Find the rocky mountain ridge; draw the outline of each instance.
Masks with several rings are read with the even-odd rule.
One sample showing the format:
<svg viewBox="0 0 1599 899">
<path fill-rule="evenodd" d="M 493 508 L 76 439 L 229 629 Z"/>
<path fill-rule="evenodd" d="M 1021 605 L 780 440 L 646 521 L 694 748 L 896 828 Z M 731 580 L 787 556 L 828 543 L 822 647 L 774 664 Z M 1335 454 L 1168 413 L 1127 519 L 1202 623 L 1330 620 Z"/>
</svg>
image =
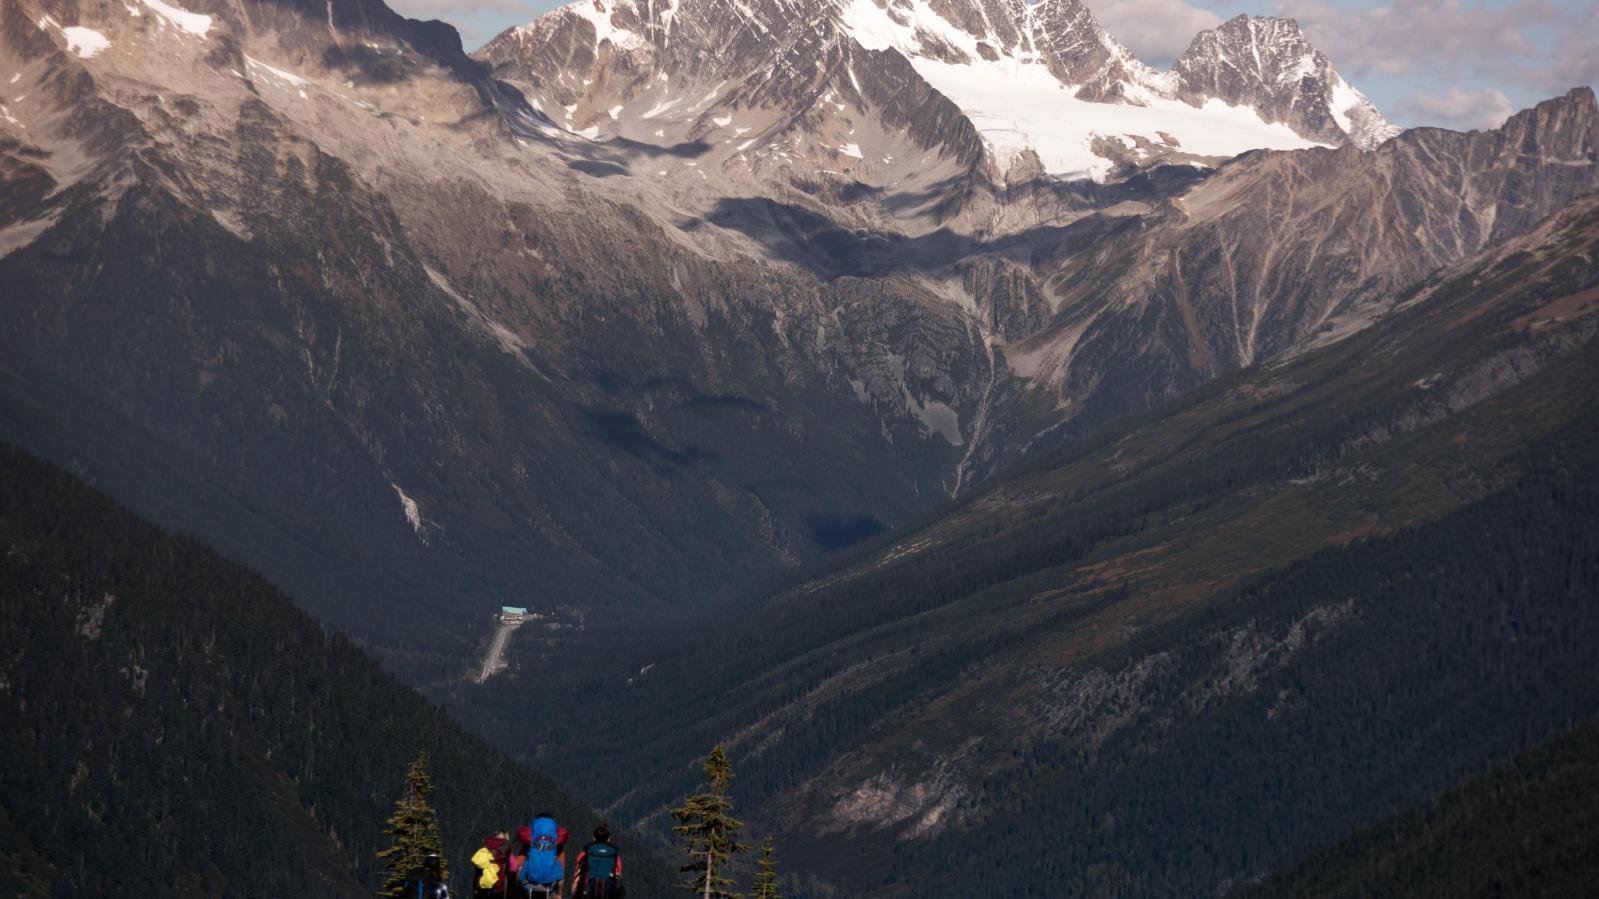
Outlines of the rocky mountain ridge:
<svg viewBox="0 0 1599 899">
<path fill-rule="evenodd" d="M 1160 405 L 1218 373 L 1290 354 L 1373 321 L 1404 282 L 1520 232 L 1593 185 L 1592 96 L 1576 92 L 1489 134 L 1412 131 L 1378 147 L 1256 153 L 1209 168 L 1160 164 L 1109 184 L 1012 171 L 999 182 L 982 173 L 992 149 L 980 126 L 921 74 L 929 66 L 1034 55 L 1109 86 L 1152 79 L 1102 40 L 1086 11 L 1063 3 L 1007 19 L 1004 5 L 900 9 L 871 7 L 847 31 L 843 14 L 797 27 L 798 5 L 619 7 L 594 22 L 569 8 L 524 31 L 548 49 L 514 72 L 465 56 L 451 28 L 410 22 L 369 4 L 215 0 L 72 6 L 58 0 L 0 0 L 5 206 L 0 211 L 7 434 L 42 453 L 74 464 L 162 523 L 201 533 L 425 678 L 447 678 L 482 630 L 481 615 L 536 583 L 539 602 L 667 615 L 738 591 L 927 511 L 1097 421 Z M 620 136 L 584 138 L 584 103 L 659 84 L 674 106 L 652 119 L 619 110 Z M 768 141 L 763 169 L 739 149 L 759 108 L 775 133 L 828 136 L 837 168 Z M 946 25 L 946 50 L 866 46 L 867 23 L 891 36 L 931 15 Z M 892 180 L 863 180 L 868 130 L 896 147 Z M 1142 109 L 1106 86 L 1093 109 Z M 741 65 L 761 72 L 734 84 L 710 80 Z M 761 69 L 780 30 L 786 54 Z M 372 616 L 386 602 L 407 613 Z"/>
<path fill-rule="evenodd" d="M 1056 177 L 1104 179 L 1113 173 L 1173 161 L 1213 163 L 1248 149 L 1353 144 L 1369 150 L 1397 132 L 1365 97 L 1349 86 L 1290 20 L 1242 15 L 1198 37 L 1170 72 L 1157 72 L 1133 57 L 1078 0 L 932 3 L 915 0 L 798 0 L 751 5 L 702 0 L 642 4 L 629 0 L 581 0 L 499 35 L 477 53 L 499 76 L 519 85 L 558 123 L 593 138 L 665 137 L 735 143 L 743 163 L 759 170 L 799 156 L 875 183 L 902 179 L 908 159 L 924 167 L 935 158 L 972 166 L 969 134 L 938 121 L 948 100 L 981 136 L 994 179 L 1034 166 Z M 910 94 L 889 100 L 880 82 L 920 82 Z M 893 121 L 904 120 L 914 148 L 893 141 Z"/>
<path fill-rule="evenodd" d="M 1181 98 L 1196 106 L 1213 97 L 1233 106 L 1253 107 L 1266 121 L 1290 123 L 1296 133 L 1329 144 L 1351 143 L 1364 150 L 1374 149 L 1403 130 L 1387 121 L 1374 104 L 1337 74 L 1327 56 L 1310 44 L 1295 20 L 1239 14 L 1215 29 L 1199 33 L 1171 70 Z"/>
</svg>

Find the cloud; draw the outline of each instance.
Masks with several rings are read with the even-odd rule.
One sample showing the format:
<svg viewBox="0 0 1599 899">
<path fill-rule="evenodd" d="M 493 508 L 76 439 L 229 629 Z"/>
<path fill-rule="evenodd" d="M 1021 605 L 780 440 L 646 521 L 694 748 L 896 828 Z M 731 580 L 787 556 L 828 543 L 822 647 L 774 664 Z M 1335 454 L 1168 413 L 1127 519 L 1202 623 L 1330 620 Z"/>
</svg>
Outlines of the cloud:
<svg viewBox="0 0 1599 899">
<path fill-rule="evenodd" d="M 1599 0 L 1589 3 L 1586 10 L 1560 30 L 1556 38 L 1554 65 L 1548 70 L 1548 78 L 1541 86 L 1547 90 L 1563 90 L 1574 86 L 1599 84 Z"/>
<path fill-rule="evenodd" d="M 1373 70 L 1390 76 L 1466 72 L 1504 76 L 1526 83 L 1540 79 L 1540 72 L 1548 68 L 1550 60 L 1537 58 L 1542 52 L 1532 33 L 1536 29 L 1562 25 L 1573 16 L 1543 0 L 1516 0 L 1504 6 L 1469 5 L 1461 0 L 1399 0 L 1365 10 L 1319 0 L 1273 0 L 1277 14 L 1297 18 L 1309 39 L 1331 58 L 1340 71 L 1357 76 Z"/>
<path fill-rule="evenodd" d="M 1088 0 L 1088 4 L 1101 25 L 1144 62 L 1163 68 L 1168 67 L 1186 48 L 1197 33 L 1220 25 L 1223 19 L 1211 10 L 1193 6 L 1183 0 Z"/>
<path fill-rule="evenodd" d="M 1497 89 L 1462 89 L 1452 86 L 1441 94 L 1418 92 L 1402 100 L 1399 105 L 1402 112 L 1419 120 L 1461 130 L 1496 128 L 1517 110 L 1508 95 Z"/>
<path fill-rule="evenodd" d="M 457 16 L 478 13 L 527 13 L 530 18 L 538 11 L 548 7 L 548 3 L 539 3 L 528 0 L 392 0 L 391 5 L 396 11 L 411 17 Z"/>
</svg>

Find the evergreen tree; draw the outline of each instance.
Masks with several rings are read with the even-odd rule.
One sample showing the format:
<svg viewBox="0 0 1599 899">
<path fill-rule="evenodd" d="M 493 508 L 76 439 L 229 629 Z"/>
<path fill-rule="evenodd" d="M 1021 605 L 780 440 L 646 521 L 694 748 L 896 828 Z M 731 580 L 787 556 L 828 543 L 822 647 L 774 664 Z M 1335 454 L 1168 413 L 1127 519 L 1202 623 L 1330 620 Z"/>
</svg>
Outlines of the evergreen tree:
<svg viewBox="0 0 1599 899">
<path fill-rule="evenodd" d="M 387 869 L 385 880 L 379 895 L 399 899 L 404 896 L 405 881 L 414 872 L 420 869 L 428 854 L 439 854 L 444 879 L 448 879 L 447 864 L 443 857 L 442 838 L 436 813 L 428 801 L 433 788 L 427 770 L 427 756 L 424 751 L 408 769 L 406 793 L 397 801 L 395 811 L 388 821 L 386 832 L 392 839 L 392 846 L 376 853 Z"/>
<path fill-rule="evenodd" d="M 741 899 L 741 895 L 732 891 L 734 881 L 728 876 L 732 855 L 748 850 L 736 838 L 744 823 L 731 816 L 732 803 L 728 793 L 734 773 L 722 745 L 716 745 L 705 762 L 706 788 L 704 792 L 688 798 L 683 806 L 671 812 L 678 822 L 672 829 L 683 837 L 686 860 L 679 870 L 690 876 L 680 885 L 707 899 Z"/>
<path fill-rule="evenodd" d="M 761 856 L 757 863 L 759 867 L 753 886 L 752 899 L 782 899 L 777 878 L 777 867 L 774 857 L 773 837 L 768 834 L 762 844 Z"/>
</svg>

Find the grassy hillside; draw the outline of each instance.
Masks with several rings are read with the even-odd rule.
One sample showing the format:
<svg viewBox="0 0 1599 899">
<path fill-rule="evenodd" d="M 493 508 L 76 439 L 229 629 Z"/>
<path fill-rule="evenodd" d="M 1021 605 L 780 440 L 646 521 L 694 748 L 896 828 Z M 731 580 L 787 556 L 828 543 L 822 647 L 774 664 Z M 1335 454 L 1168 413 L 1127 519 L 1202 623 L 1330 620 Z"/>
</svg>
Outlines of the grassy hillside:
<svg viewBox="0 0 1599 899">
<path fill-rule="evenodd" d="M 449 857 L 460 873 L 471 845 L 496 826 L 515 826 L 546 807 L 582 833 L 595 817 L 549 781 L 511 762 L 451 722 L 444 713 L 386 674 L 346 639 L 327 633 L 268 584 L 189 539 L 164 534 L 61 470 L 0 445 L 0 758 L 0 894 L 20 896 L 369 896 L 380 878 L 373 853 L 385 843 L 380 830 L 402 788 L 405 766 L 423 750 L 429 754 Z M 636 849 L 628 862 L 640 895 L 660 895 L 662 869 Z"/>
<path fill-rule="evenodd" d="M 1591 721 L 1449 791 L 1424 804 L 1312 854 L 1289 871 L 1237 892 L 1236 899 L 1264 899 L 1283 896 L 1382 897 L 1389 899 L 1469 899 L 1476 897 L 1588 897 L 1599 882 L 1599 723 Z"/>
</svg>

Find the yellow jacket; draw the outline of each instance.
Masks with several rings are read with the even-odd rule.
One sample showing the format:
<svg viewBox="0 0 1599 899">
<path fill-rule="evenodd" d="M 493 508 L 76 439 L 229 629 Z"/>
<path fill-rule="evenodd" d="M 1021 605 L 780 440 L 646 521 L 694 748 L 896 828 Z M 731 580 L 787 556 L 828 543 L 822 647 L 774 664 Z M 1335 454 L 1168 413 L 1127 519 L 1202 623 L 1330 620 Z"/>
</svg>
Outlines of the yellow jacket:
<svg viewBox="0 0 1599 899">
<path fill-rule="evenodd" d="M 478 881 L 478 886 L 485 889 L 494 887 L 498 883 L 500 876 L 500 865 L 494 861 L 494 857 L 487 847 L 481 847 L 471 858 L 472 863 L 483 871 Z"/>
</svg>

